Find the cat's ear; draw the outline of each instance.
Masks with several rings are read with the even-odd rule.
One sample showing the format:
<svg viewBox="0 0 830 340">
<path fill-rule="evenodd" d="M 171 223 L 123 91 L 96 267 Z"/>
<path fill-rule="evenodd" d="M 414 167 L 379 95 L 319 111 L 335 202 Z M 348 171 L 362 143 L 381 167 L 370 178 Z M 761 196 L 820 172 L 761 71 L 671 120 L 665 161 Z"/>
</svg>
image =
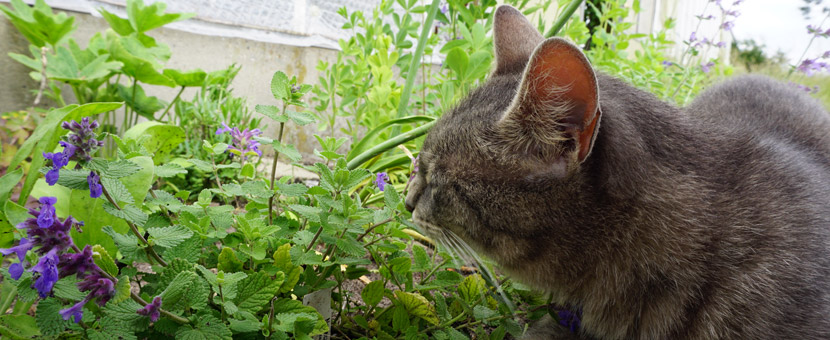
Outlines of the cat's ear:
<svg viewBox="0 0 830 340">
<path fill-rule="evenodd" d="M 582 162 L 587 158 L 593 146 L 599 125 L 601 114 L 599 103 L 599 92 L 596 76 L 586 57 L 578 47 L 561 38 L 551 38 L 546 40 L 536 48 L 531 57 L 513 103 L 499 122 L 499 128 L 506 144 L 512 144 L 513 151 L 529 153 L 547 162 L 554 161 L 566 164 L 569 168 Z"/>
<path fill-rule="evenodd" d="M 494 17 L 494 35 L 493 35 L 495 50 L 496 68 L 493 74 L 505 74 L 513 72 L 521 72 L 535 48 L 544 40 L 541 34 L 537 31 L 520 11 L 508 5 L 502 5 L 496 9 Z"/>
</svg>

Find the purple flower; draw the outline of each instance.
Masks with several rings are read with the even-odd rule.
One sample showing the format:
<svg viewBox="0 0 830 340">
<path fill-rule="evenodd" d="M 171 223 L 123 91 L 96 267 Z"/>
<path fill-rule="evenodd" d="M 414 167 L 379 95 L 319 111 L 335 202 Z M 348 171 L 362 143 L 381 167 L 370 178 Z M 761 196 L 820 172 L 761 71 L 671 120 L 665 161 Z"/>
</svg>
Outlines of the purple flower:
<svg viewBox="0 0 830 340">
<path fill-rule="evenodd" d="M 153 299 L 151 303 L 136 311 L 139 315 L 149 316 L 150 320 L 153 322 L 157 321 L 160 315 L 160 311 L 159 310 L 161 306 L 162 301 L 160 296 L 158 296 Z"/>
<path fill-rule="evenodd" d="M 59 277 L 57 265 L 59 261 L 57 253 L 57 249 L 52 249 L 45 255 L 41 257 L 37 265 L 32 268 L 31 271 L 40 274 L 33 285 L 38 292 L 41 298 L 49 296 L 55 283 L 58 281 Z"/>
<path fill-rule="evenodd" d="M 442 14 L 446 14 L 447 13 L 449 9 L 447 4 L 444 4 L 440 9 L 440 10 Z"/>
<path fill-rule="evenodd" d="M 717 47 L 722 48 L 726 47 L 726 43 L 722 41 L 716 44 Z"/>
<path fill-rule="evenodd" d="M 24 271 L 24 266 L 20 263 L 14 263 L 10 265 L 9 269 L 9 273 L 11 277 L 15 280 L 18 280 L 22 275 Z"/>
<path fill-rule="evenodd" d="M 90 198 L 97 198 L 101 196 L 103 191 L 103 187 L 100 183 L 100 177 L 93 171 L 91 171 L 87 178 L 90 192 Z"/>
<path fill-rule="evenodd" d="M 84 299 L 72 306 L 72 307 L 60 310 L 59 313 L 64 320 L 68 320 L 74 316 L 74 322 L 79 323 L 83 316 L 83 309 L 84 305 L 88 302 L 88 298 L 84 298 Z"/>
<path fill-rule="evenodd" d="M 97 273 L 93 273 L 93 274 L 86 276 L 83 281 L 77 283 L 77 285 L 80 291 L 89 291 L 88 299 L 99 298 L 97 302 L 100 306 L 104 306 L 114 295 L 115 291 L 113 281 L 104 277 Z"/>
<path fill-rule="evenodd" d="M 572 333 L 576 333 L 579 329 L 581 325 L 580 316 L 581 313 L 578 309 L 574 311 L 567 309 L 558 309 L 557 314 L 559 320 L 559 324 L 563 326 L 568 327 Z"/>
<path fill-rule="evenodd" d="M 43 153 L 44 158 L 52 161 L 53 168 L 49 170 L 45 176 L 46 180 L 49 185 L 54 185 L 57 181 L 59 177 L 59 170 L 68 164 L 71 157 L 74 155 L 76 147 L 63 141 L 58 143 L 64 147 L 64 150 L 62 152 L 54 153 Z"/>
<path fill-rule="evenodd" d="M 690 44 L 691 42 L 695 42 L 697 39 L 696 32 L 692 32 L 689 39 Z"/>
<path fill-rule="evenodd" d="M 724 16 L 731 16 L 736 17 L 740 16 L 740 12 L 739 12 L 736 10 L 726 10 L 723 12 Z"/>
<path fill-rule="evenodd" d="M 716 63 L 709 61 L 711 62 L 709 62 L 705 64 L 701 63 L 700 68 L 701 66 L 701 70 L 705 73 L 709 73 L 711 69 L 715 64 Z"/>
<path fill-rule="evenodd" d="M 388 174 L 385 172 L 381 172 L 376 175 L 376 179 L 373 181 L 375 185 L 377 185 L 380 190 L 384 191 L 386 185 L 389 178 Z"/>
<path fill-rule="evenodd" d="M 44 196 L 39 199 L 39 202 L 42 204 L 40 213 L 37 219 L 37 223 L 39 227 L 44 228 L 49 228 L 53 223 L 57 217 L 56 212 L 54 205 L 57 201 L 55 197 Z"/>
<path fill-rule="evenodd" d="M 8 256 L 12 253 L 16 253 L 19 261 L 23 262 L 28 251 L 33 248 L 34 244 L 24 237 L 20 241 L 18 245 L 13 247 L 4 249 L 0 249 L 0 251 L 4 256 Z"/>
<path fill-rule="evenodd" d="M 670 61 L 666 60 L 663 60 L 661 64 L 665 67 L 667 68 L 673 65 L 674 65 L 674 63 Z"/>
<path fill-rule="evenodd" d="M 59 144 L 64 148 L 62 152 L 56 153 L 43 153 L 44 158 L 52 161 L 52 167 L 44 177 L 49 185 L 54 185 L 59 180 L 59 170 L 68 164 L 70 160 L 81 161 L 88 161 L 92 159 L 92 154 L 105 143 L 94 139 L 95 135 L 93 130 L 99 126 L 97 121 L 90 122 L 89 117 L 85 117 L 80 122 L 74 121 L 62 123 L 61 127 L 70 131 Z"/>
<path fill-rule="evenodd" d="M 803 60 L 801 64 L 797 68 L 797 70 L 804 73 L 809 76 L 812 76 L 815 72 L 819 71 L 819 72 L 823 70 L 828 68 L 828 64 L 824 62 L 819 62 L 817 57 L 816 59 L 807 59 Z"/>
<path fill-rule="evenodd" d="M 258 149 L 259 143 L 253 139 L 254 137 L 262 134 L 262 130 L 258 129 L 249 130 L 247 128 L 241 131 L 236 127 L 232 128 L 223 122 L 221 127 L 216 132 L 217 135 L 229 132 L 232 138 L 232 144 L 226 149 L 231 151 L 232 155 L 238 155 L 245 159 L 250 155 L 256 155 L 261 156 L 262 152 Z"/>
<path fill-rule="evenodd" d="M 74 254 L 72 253 L 66 253 L 62 255 L 58 264 L 58 267 L 60 271 L 60 278 L 66 277 L 75 274 L 77 278 L 82 279 L 89 273 L 97 272 L 99 268 L 94 262 L 92 248 L 88 245 L 86 245 L 81 253 Z"/>
<path fill-rule="evenodd" d="M 725 21 L 721 26 L 721 28 L 727 31 L 731 31 L 734 26 L 734 22 L 730 21 Z"/>
</svg>

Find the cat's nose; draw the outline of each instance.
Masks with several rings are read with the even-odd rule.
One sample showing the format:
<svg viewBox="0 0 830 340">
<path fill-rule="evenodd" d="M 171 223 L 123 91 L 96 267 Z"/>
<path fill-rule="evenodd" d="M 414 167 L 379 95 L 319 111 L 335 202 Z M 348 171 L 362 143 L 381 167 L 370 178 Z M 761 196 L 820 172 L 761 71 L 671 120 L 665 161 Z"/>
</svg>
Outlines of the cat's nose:
<svg viewBox="0 0 830 340">
<path fill-rule="evenodd" d="M 415 208 L 414 204 L 411 200 L 407 199 L 405 201 L 405 205 L 406 209 L 410 212 L 413 212 Z"/>
</svg>

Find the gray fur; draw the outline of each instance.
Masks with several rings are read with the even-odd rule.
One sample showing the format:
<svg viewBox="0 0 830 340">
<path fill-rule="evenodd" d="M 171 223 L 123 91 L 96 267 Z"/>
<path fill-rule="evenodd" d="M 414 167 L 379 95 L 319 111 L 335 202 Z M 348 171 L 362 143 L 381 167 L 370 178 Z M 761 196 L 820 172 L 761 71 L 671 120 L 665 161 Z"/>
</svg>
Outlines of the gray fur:
<svg viewBox="0 0 830 340">
<path fill-rule="evenodd" d="M 542 174 L 524 162 L 525 155 L 495 150 L 493 143 L 515 143 L 500 139 L 496 126 L 512 102 L 522 78 L 523 67 L 497 73 L 439 120 L 424 142 L 418 173 L 406 201 L 415 221 L 433 236 L 445 230 L 454 232 L 480 253 L 487 254 L 518 280 L 552 294 L 555 303 L 582 307 L 582 325 L 578 339 L 830 339 L 830 157 L 830 116 L 815 100 L 781 83 L 758 76 L 736 77 L 705 91 L 683 110 L 607 75 L 597 74 L 602 121 L 590 156 L 572 171 Z M 551 322 L 534 330 L 530 337 L 564 339 L 574 336 Z"/>
</svg>

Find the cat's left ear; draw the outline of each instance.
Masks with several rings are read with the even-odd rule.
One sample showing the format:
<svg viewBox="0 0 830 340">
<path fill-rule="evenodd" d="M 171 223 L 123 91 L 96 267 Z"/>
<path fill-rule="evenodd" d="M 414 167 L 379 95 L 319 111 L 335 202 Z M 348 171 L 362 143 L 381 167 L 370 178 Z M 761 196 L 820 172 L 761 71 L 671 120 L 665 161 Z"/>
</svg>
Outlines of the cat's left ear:
<svg viewBox="0 0 830 340">
<path fill-rule="evenodd" d="M 542 42 L 534 51 L 526 67 L 522 81 L 513 102 L 498 124 L 505 143 L 512 144 L 514 151 L 524 152 L 547 161 L 566 161 L 569 168 L 583 162 L 591 152 L 597 133 L 601 116 L 599 104 L 599 91 L 596 76 L 588 60 L 578 47 L 561 38 L 551 38 Z"/>
</svg>

